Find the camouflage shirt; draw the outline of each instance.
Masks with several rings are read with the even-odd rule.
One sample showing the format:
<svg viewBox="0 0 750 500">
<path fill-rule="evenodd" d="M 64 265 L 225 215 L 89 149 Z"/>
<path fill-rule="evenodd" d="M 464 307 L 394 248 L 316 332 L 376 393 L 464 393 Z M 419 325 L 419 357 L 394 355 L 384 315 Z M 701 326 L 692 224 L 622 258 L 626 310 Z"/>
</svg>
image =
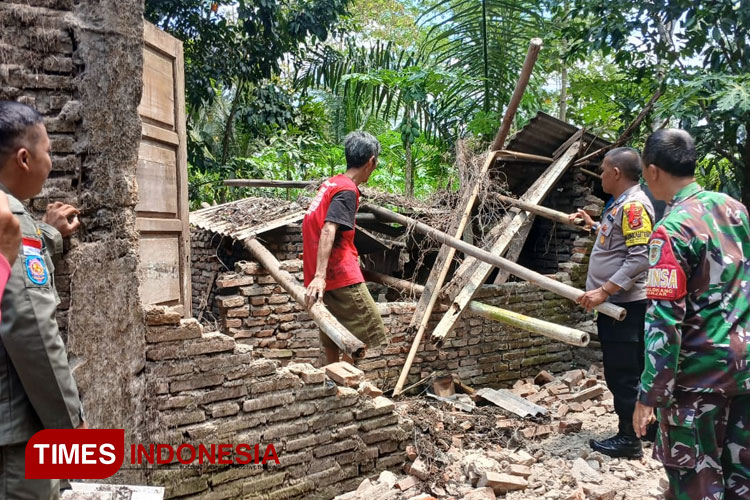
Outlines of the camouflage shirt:
<svg viewBox="0 0 750 500">
<path fill-rule="evenodd" d="M 646 317 L 645 342 L 646 346 L 645 367 L 641 377 L 640 401 L 649 406 L 664 407 L 670 405 L 674 391 L 719 393 L 728 396 L 750 392 L 750 241 L 750 228 L 747 209 L 739 202 L 723 194 L 705 191 L 695 182 L 679 191 L 669 205 L 667 214 L 655 227 L 649 246 L 649 272 L 647 282 L 647 295 L 650 301 Z"/>
</svg>

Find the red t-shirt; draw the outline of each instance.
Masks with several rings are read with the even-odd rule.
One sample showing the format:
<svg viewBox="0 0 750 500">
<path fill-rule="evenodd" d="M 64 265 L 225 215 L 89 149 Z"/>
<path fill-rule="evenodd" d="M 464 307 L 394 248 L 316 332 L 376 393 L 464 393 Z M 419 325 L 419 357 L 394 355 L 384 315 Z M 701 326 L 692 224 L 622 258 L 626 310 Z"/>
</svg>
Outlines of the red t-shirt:
<svg viewBox="0 0 750 500">
<path fill-rule="evenodd" d="M 329 208 L 334 197 L 340 193 L 339 199 L 352 196 L 349 192 L 354 193 L 354 212 L 358 209 L 359 199 L 359 191 L 353 181 L 348 177 L 342 174 L 333 177 L 324 182 L 307 211 L 302 224 L 303 240 L 303 261 L 304 283 L 306 287 L 313 280 L 316 270 L 318 249 L 321 231 L 327 219 L 340 224 L 337 232 L 328 262 L 326 281 L 326 290 L 333 290 L 354 284 L 365 282 L 359 264 L 358 253 L 354 245 L 354 214 L 350 214 L 350 221 L 339 212 L 335 214 L 329 214 Z"/>
<path fill-rule="evenodd" d="M 11 268 L 8 261 L 4 255 L 0 254 L 0 300 L 2 300 L 4 290 L 8 280 L 11 272 Z"/>
</svg>

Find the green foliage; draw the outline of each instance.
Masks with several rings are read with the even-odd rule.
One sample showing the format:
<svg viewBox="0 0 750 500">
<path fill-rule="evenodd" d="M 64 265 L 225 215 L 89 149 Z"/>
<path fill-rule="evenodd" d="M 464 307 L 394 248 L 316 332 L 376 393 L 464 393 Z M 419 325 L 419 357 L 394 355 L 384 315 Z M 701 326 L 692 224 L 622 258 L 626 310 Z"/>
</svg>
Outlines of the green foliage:
<svg viewBox="0 0 750 500">
<path fill-rule="evenodd" d="M 431 58 L 442 63 L 445 68 L 464 77 L 455 82 L 447 92 L 461 102 L 459 116 L 466 121 L 470 119 L 478 108 L 487 113 L 502 109 L 509 100 L 527 51 L 529 40 L 545 32 L 544 10 L 542 2 L 523 0 L 441 0 L 431 7 L 421 16 L 420 21 L 428 31 L 422 50 Z"/>
<path fill-rule="evenodd" d="M 657 105 L 655 119 L 687 129 L 697 140 L 704 178 L 726 180 L 721 189 L 736 193 L 735 185 L 740 185 L 744 204 L 750 204 L 750 149 L 748 142 L 750 119 L 748 76 L 750 72 L 750 0 L 716 0 L 709 2 L 674 0 L 667 2 L 643 2 L 632 0 L 573 0 L 566 27 L 562 31 L 570 44 L 569 57 L 585 59 L 592 49 L 612 58 L 621 70 L 636 81 L 664 79 L 667 91 Z"/>
</svg>

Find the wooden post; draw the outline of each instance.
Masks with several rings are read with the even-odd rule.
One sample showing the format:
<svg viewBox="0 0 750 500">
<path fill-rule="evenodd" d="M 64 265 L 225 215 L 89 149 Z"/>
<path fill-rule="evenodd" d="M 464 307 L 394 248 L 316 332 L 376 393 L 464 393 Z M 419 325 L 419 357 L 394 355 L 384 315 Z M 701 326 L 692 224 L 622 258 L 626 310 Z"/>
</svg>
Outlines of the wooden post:
<svg viewBox="0 0 750 500">
<path fill-rule="evenodd" d="M 567 214 L 549 208 L 534 204 L 518 199 L 513 198 L 499 194 L 495 194 L 496 198 L 500 201 L 522 209 L 564 225 L 570 226 L 578 230 L 589 232 L 580 225 L 584 221 L 579 218 L 575 219 L 575 223 L 571 223 Z"/>
<path fill-rule="evenodd" d="M 494 321 L 498 321 L 512 326 L 570 344 L 583 347 L 589 344 L 589 334 L 579 330 L 534 318 L 501 308 L 476 301 L 471 301 L 468 306 L 469 311 L 477 315 Z M 420 285 L 372 271 L 363 270 L 365 277 L 368 281 L 379 283 L 393 288 L 403 292 L 417 294 L 422 292 L 424 288 Z"/>
<path fill-rule="evenodd" d="M 364 354 L 365 344 L 348 331 L 326 308 L 322 302 L 317 302 L 307 310 L 313 320 L 330 339 L 338 346 L 341 351 L 355 359 L 361 358 Z M 280 264 L 268 249 L 253 237 L 243 240 L 244 246 L 265 268 L 269 273 L 299 304 L 305 306 L 304 288 L 287 272 L 280 269 Z"/>
<path fill-rule="evenodd" d="M 437 242 L 445 244 L 494 266 L 508 271 L 514 275 L 542 288 L 574 301 L 581 297 L 584 292 L 524 267 L 516 263 L 503 258 L 469 244 L 420 222 L 381 207 L 365 204 L 362 209 L 372 212 L 384 219 L 411 227 L 415 230 L 432 238 Z M 605 302 L 594 308 L 600 312 L 620 321 L 625 318 L 626 310 L 611 303 Z"/>
<path fill-rule="evenodd" d="M 511 127 L 512 121 L 519 106 L 529 80 L 540 50 L 542 45 L 542 40 L 538 38 L 533 38 L 530 42 L 520 75 L 512 96 L 507 108 L 500 128 L 494 140 L 491 150 L 494 151 L 501 149 L 504 144 Z"/>
<path fill-rule="evenodd" d="M 595 178 L 601 180 L 601 176 L 598 174 L 589 170 L 583 168 L 579 168 L 580 172 L 584 174 Z"/>
<path fill-rule="evenodd" d="M 487 173 L 496 158 L 497 150 L 501 149 L 509 132 L 514 117 L 526 88 L 540 49 L 542 44 L 542 39 L 535 38 L 531 40 L 524 64 L 513 94 L 506 110 L 499 130 L 492 147 L 472 188 L 467 197 L 462 201 L 463 211 L 455 233 L 459 238 L 463 233 L 478 195 Z M 419 324 L 417 332 L 407 359 L 407 363 L 401 373 L 394 390 L 394 396 L 399 394 L 405 382 L 411 362 L 415 356 L 438 296 L 456 251 L 452 248 L 447 250 L 441 250 L 427 282 L 425 294 L 421 297 L 412 320 L 412 324 Z"/>
<path fill-rule="evenodd" d="M 460 276 L 456 273 L 453 280 L 462 286 L 452 296 L 453 302 L 431 334 L 433 343 L 440 344 L 458 319 L 476 291 L 487 279 L 492 270 L 492 266 L 484 261 L 472 266 L 467 264 L 464 275 Z M 489 250 L 493 255 L 506 256 L 506 260 L 515 261 L 520 254 L 533 222 L 534 214 L 523 211 L 514 215 L 509 214 L 503 219 L 510 221 L 505 224 L 498 224 L 499 233 L 493 228 L 489 240 L 493 242 Z M 520 198 L 524 202 L 536 204 L 541 203 L 557 182 L 571 166 L 581 147 L 581 141 L 576 141 L 554 162 L 544 172 Z M 507 280 L 509 273 L 501 269 L 494 283 L 498 284 Z M 463 263 L 476 260 L 468 257 Z"/>
<path fill-rule="evenodd" d="M 305 188 L 312 187 L 318 182 L 314 181 L 295 181 L 281 180 L 259 179 L 228 179 L 223 182 L 225 186 L 242 187 L 258 187 L 281 188 Z"/>
<path fill-rule="evenodd" d="M 511 158 L 515 160 L 525 160 L 542 163 L 552 163 L 554 160 L 554 158 L 548 157 L 525 153 L 518 152 L 507 150 L 499 150 L 498 155 L 500 159 L 507 158 Z"/>
<path fill-rule="evenodd" d="M 583 331 L 541 320 L 536 318 L 523 315 L 509 310 L 485 304 L 475 301 L 471 301 L 468 306 L 469 311 L 481 317 L 500 322 L 535 333 L 563 342 L 582 347 L 588 346 L 589 341 L 589 334 Z"/>
</svg>

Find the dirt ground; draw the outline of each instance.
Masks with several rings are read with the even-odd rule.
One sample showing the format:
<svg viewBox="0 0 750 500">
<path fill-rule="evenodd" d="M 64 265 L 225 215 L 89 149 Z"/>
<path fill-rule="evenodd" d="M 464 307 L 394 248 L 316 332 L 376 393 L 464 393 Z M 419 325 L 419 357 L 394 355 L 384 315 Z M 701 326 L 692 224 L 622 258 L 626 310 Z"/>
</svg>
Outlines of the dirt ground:
<svg viewBox="0 0 750 500">
<path fill-rule="evenodd" d="M 364 481 L 358 490 L 339 496 L 338 500 L 480 500 L 502 498 L 510 500 L 533 499 L 560 500 L 639 500 L 663 498 L 666 479 L 661 464 L 652 458 L 652 443 L 644 443 L 644 457 L 638 460 L 614 459 L 591 450 L 589 440 L 609 437 L 616 432 L 617 418 L 612 409 L 612 393 L 606 392 L 585 402 L 585 406 L 569 404 L 573 409 L 560 409 L 566 395 L 542 397 L 537 403 L 550 410 L 546 416 L 533 419 L 522 419 L 496 406 L 482 402 L 471 412 L 461 411 L 450 404 L 422 396 L 396 401 L 397 412 L 414 422 L 413 441 L 407 452 L 410 460 L 403 473 L 395 476 L 386 472 L 376 481 Z M 600 369 L 594 368 L 581 380 L 571 384 L 571 395 L 603 383 Z M 528 380 L 517 383 L 514 392 L 522 393 L 526 390 L 542 391 L 561 382 L 562 376 L 552 382 L 531 387 Z"/>
</svg>

